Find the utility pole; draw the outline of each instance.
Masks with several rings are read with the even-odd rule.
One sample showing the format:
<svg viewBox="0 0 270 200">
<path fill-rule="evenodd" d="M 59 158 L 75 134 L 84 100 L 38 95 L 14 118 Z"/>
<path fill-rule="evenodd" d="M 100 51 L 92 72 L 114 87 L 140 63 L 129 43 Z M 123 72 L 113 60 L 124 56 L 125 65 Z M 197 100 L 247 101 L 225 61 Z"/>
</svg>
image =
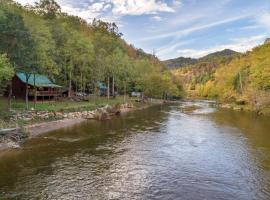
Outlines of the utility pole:
<svg viewBox="0 0 270 200">
<path fill-rule="evenodd" d="M 154 48 L 152 52 L 152 57 L 151 62 L 152 60 L 152 65 L 154 65 L 154 61 L 156 56 L 156 50 Z"/>
</svg>

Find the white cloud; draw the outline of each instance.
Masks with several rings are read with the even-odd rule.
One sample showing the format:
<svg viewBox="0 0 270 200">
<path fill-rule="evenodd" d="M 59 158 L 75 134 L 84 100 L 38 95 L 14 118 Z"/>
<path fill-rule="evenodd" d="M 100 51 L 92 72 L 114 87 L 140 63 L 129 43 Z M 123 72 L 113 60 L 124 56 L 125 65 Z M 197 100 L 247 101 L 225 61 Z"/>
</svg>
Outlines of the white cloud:
<svg viewBox="0 0 270 200">
<path fill-rule="evenodd" d="M 162 58 L 164 58 L 171 55 L 173 51 L 174 52 L 177 51 L 178 48 L 184 45 L 186 45 L 192 42 L 194 40 L 192 39 L 190 40 L 180 41 L 174 42 L 174 44 L 170 44 L 158 49 L 157 50 L 157 55 Z"/>
<path fill-rule="evenodd" d="M 174 9 L 168 6 L 169 5 L 165 3 L 160 1 L 154 0 L 111 0 L 113 7 L 112 11 L 114 14 L 121 15 L 136 15 L 151 14 L 155 14 L 159 12 L 174 12 Z"/>
<path fill-rule="evenodd" d="M 159 39 L 171 37 L 175 36 L 179 37 L 187 35 L 197 31 L 210 28 L 224 24 L 232 22 L 248 17 L 248 15 L 244 14 L 246 15 L 242 15 L 226 19 L 217 21 L 210 23 L 199 25 L 194 26 L 189 28 L 177 31 L 173 31 L 149 37 L 143 38 L 137 41 L 143 41 Z"/>
<path fill-rule="evenodd" d="M 179 8 L 177 9 L 181 12 L 176 12 L 176 13 L 173 18 L 171 18 L 168 22 L 169 28 L 178 27 L 185 24 L 188 25 L 194 22 L 198 21 L 202 21 L 208 18 L 209 19 L 216 19 L 220 18 L 220 15 L 223 14 L 224 9 L 228 3 L 229 2 L 233 0 L 217 0 L 219 1 L 207 0 L 202 1 L 194 0 L 186 1 L 185 4 L 181 1 L 177 0 L 173 0 L 174 8 L 175 9 Z M 231 13 L 229 16 L 233 16 Z M 240 14 L 239 11 L 238 14 Z"/>
<path fill-rule="evenodd" d="M 111 4 L 106 4 L 103 8 L 104 11 L 111 9 L 112 5 L 111 7 Z"/>
<path fill-rule="evenodd" d="M 91 20 L 98 17 L 101 13 L 92 8 L 83 9 L 81 8 L 72 8 L 72 6 L 70 5 L 65 5 L 63 6 L 62 7 L 62 11 L 63 11 L 71 15 L 78 16 L 88 21 L 92 21 Z"/>
<path fill-rule="evenodd" d="M 154 16 L 150 18 L 153 20 L 156 21 L 162 21 L 162 17 L 158 16 Z"/>
<path fill-rule="evenodd" d="M 249 26 L 244 26 L 239 29 L 242 30 L 249 30 L 261 28 L 260 27 L 259 25 L 247 25 Z"/>
<path fill-rule="evenodd" d="M 120 22 L 121 24 L 120 18 L 126 15 L 141 15 L 156 14 L 162 12 L 174 12 L 174 9 L 172 8 L 166 3 L 160 0 L 100 0 L 94 1 L 92 0 L 79 2 L 67 0 L 56 0 L 59 4 L 64 12 L 69 14 L 78 16 L 90 22 L 94 18 L 99 18 L 103 20 L 110 21 L 114 20 L 116 22 Z M 23 5 L 30 4 L 32 5 L 39 0 L 15 0 Z M 157 16 L 152 18 L 157 21 L 161 20 L 161 18 Z"/>
<path fill-rule="evenodd" d="M 16 0 L 17 2 L 23 5 L 28 5 L 26 4 L 34 5 L 35 2 L 37 2 L 37 0 Z"/>
<path fill-rule="evenodd" d="M 268 12 L 263 13 L 261 16 L 260 15 L 257 19 L 257 22 L 261 25 L 263 26 L 270 31 L 270 13 Z"/>
<path fill-rule="evenodd" d="M 79 5 L 75 6 L 67 3 L 65 2 L 67 1 L 63 0 L 58 2 L 61 5 L 62 11 L 72 15 L 78 16 L 88 21 L 89 22 L 93 20 L 95 18 L 104 19 L 104 18 L 108 19 L 109 17 L 106 15 L 104 15 L 104 12 L 109 9 L 111 8 L 111 3 L 105 0 L 98 2 L 93 2 L 85 3 L 85 5 L 83 6 Z M 120 20 L 116 20 L 116 18 L 112 18 L 115 19 L 115 23 L 116 22 Z"/>
<path fill-rule="evenodd" d="M 94 3 L 87 8 L 91 9 L 88 11 L 98 12 L 102 11 L 105 3 L 103 2 L 96 2 L 98 3 Z"/>
<path fill-rule="evenodd" d="M 228 44 L 214 46 L 206 49 L 181 49 L 177 50 L 177 53 L 180 55 L 178 56 L 188 57 L 199 58 L 214 52 L 221 51 L 225 49 L 230 49 L 239 52 L 245 52 L 260 44 L 264 41 L 267 36 L 263 34 L 264 35 L 259 35 L 251 37 L 235 38 L 231 39 L 232 43 Z"/>
<path fill-rule="evenodd" d="M 178 7 L 182 5 L 182 4 L 181 0 L 173 0 L 172 5 Z"/>
</svg>

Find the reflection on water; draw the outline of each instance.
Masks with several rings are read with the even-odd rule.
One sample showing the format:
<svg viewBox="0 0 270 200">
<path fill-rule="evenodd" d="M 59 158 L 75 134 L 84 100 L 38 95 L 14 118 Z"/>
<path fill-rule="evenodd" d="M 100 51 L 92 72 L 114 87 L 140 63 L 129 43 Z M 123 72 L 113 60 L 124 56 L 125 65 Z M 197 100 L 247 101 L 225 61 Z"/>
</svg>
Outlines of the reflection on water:
<svg viewBox="0 0 270 200">
<path fill-rule="evenodd" d="M 251 114 L 224 110 L 216 110 L 212 106 L 212 102 L 198 101 L 200 102 L 185 102 L 178 105 L 152 107 L 146 110 L 133 112 L 106 122 L 91 121 L 69 128 L 49 133 L 42 137 L 27 142 L 22 149 L 10 152 L 0 157 L 0 198 L 21 199 L 246 199 L 270 199 L 270 117 L 256 117 Z"/>
</svg>

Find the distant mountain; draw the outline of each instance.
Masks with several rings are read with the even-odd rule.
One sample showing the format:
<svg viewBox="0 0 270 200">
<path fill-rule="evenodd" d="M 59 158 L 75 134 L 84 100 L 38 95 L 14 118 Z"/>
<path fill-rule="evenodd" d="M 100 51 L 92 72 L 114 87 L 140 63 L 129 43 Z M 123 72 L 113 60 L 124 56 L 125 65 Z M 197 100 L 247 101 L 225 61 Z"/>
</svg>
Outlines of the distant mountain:
<svg viewBox="0 0 270 200">
<path fill-rule="evenodd" d="M 173 59 L 168 60 L 164 61 L 164 64 L 170 69 L 174 69 L 186 66 L 188 65 L 192 65 L 197 63 L 199 61 L 196 59 L 190 58 L 180 57 L 179 58 Z"/>
<path fill-rule="evenodd" d="M 212 53 L 198 59 L 193 58 L 189 58 L 181 57 L 164 61 L 162 62 L 170 69 L 175 69 L 187 66 L 190 66 L 195 65 L 202 62 L 227 62 L 225 61 L 230 60 L 234 57 L 241 54 L 241 53 L 229 49 L 225 49 L 225 50 Z"/>
<path fill-rule="evenodd" d="M 201 61 L 213 61 L 217 59 L 224 58 L 234 57 L 235 56 L 240 55 L 240 53 L 229 49 L 225 49 L 225 50 L 220 51 L 209 54 L 199 59 Z"/>
</svg>

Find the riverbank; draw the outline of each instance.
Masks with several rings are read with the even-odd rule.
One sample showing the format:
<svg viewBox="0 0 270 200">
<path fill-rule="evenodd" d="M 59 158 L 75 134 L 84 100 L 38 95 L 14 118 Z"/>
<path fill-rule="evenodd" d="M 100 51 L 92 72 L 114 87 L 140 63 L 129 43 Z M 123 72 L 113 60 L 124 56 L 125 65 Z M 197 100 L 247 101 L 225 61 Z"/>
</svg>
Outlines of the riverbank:
<svg viewBox="0 0 270 200">
<path fill-rule="evenodd" d="M 228 109 L 236 111 L 241 111 L 255 113 L 257 115 L 259 115 L 270 116 L 270 106 L 266 106 L 260 107 L 258 105 L 258 107 L 246 104 L 242 105 L 238 103 L 218 103 L 218 106 L 221 108 Z"/>
<path fill-rule="evenodd" d="M 217 106 L 218 107 L 224 109 L 228 109 L 236 111 L 240 111 L 253 113 L 257 115 L 259 115 L 270 116 L 270 105 L 269 103 L 265 103 L 255 102 L 253 104 L 247 103 L 247 101 L 242 100 L 238 100 L 234 102 L 229 102 L 221 101 L 217 99 L 211 98 L 205 98 L 199 97 L 193 98 L 189 97 L 184 100 L 190 101 L 205 100 L 211 101 L 215 101 Z"/>
<path fill-rule="evenodd" d="M 132 104 L 129 100 L 129 103 L 117 103 L 113 105 L 106 105 L 97 109 L 88 111 L 86 110 L 82 111 L 70 112 L 65 111 L 61 112 L 43 111 L 30 111 L 23 113 L 21 113 L 16 116 L 17 120 L 24 120 L 26 115 L 26 120 L 24 121 L 24 125 L 11 129 L 12 131 L 5 133 L 0 134 L 0 152 L 2 152 L 14 148 L 19 148 L 21 144 L 27 140 L 32 138 L 37 137 L 48 132 L 72 126 L 83 122 L 89 120 L 98 120 L 102 121 L 111 119 L 111 116 L 136 110 L 141 109 L 145 109 L 151 106 L 160 104 L 165 103 L 161 100 L 152 100 L 143 103 L 135 101 Z"/>
<path fill-rule="evenodd" d="M 126 102 L 122 96 L 119 97 L 107 99 L 106 97 L 82 97 L 84 98 L 77 97 L 66 99 L 61 99 L 57 101 L 38 102 L 35 106 L 33 102 L 29 102 L 29 109 L 25 111 L 25 102 L 22 100 L 12 100 L 11 107 L 11 111 L 7 111 L 8 103 L 6 98 L 0 97 L 0 129 L 10 128 L 14 128 L 18 126 L 22 126 L 34 124 L 46 121 L 51 121 L 65 119 L 67 114 L 74 112 L 92 111 L 96 109 L 101 108 L 107 105 L 112 106 L 116 104 L 131 103 L 137 100 L 133 98 L 126 98 Z"/>
<path fill-rule="evenodd" d="M 31 125 L 24 127 L 24 128 L 28 134 L 28 139 L 33 138 L 45 133 L 64 128 L 71 126 L 87 121 L 87 119 L 82 118 L 79 118 L 75 119 L 66 119 L 54 121 L 47 122 Z"/>
</svg>

